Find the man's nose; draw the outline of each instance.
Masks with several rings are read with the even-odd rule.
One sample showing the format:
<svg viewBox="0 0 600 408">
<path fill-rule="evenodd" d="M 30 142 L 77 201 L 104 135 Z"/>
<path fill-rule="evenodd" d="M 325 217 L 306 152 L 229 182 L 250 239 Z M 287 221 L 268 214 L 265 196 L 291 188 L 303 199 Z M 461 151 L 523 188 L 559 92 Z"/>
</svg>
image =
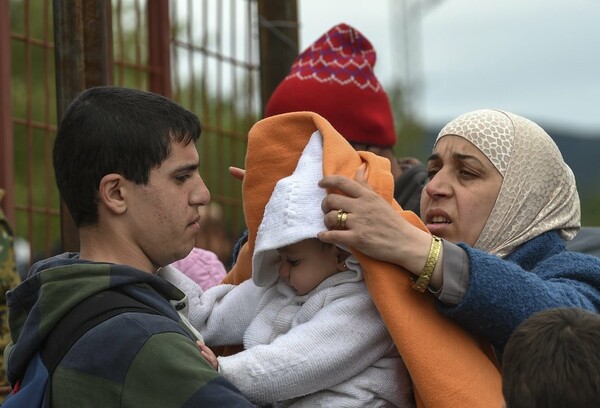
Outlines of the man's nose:
<svg viewBox="0 0 600 408">
<path fill-rule="evenodd" d="M 211 199 L 211 194 L 207 187 L 202 178 L 198 174 L 197 182 L 190 196 L 190 205 L 201 206 L 207 205 Z"/>
</svg>

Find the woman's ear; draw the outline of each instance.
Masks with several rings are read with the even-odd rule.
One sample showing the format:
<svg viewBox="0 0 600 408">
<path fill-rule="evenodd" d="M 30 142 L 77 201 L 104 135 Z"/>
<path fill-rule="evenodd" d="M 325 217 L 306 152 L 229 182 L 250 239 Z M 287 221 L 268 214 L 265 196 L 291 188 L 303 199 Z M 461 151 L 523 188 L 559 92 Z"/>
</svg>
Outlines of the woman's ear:
<svg viewBox="0 0 600 408">
<path fill-rule="evenodd" d="M 118 174 L 112 173 L 104 176 L 99 183 L 99 202 L 110 211 L 116 214 L 121 214 L 126 211 L 127 205 L 123 192 L 123 177 Z"/>
</svg>

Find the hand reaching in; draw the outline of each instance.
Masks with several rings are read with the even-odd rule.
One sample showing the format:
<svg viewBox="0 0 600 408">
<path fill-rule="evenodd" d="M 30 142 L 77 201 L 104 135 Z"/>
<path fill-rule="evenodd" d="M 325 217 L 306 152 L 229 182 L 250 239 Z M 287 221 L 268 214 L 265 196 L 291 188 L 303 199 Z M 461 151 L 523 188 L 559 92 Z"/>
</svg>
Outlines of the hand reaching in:
<svg viewBox="0 0 600 408">
<path fill-rule="evenodd" d="M 197 339 L 196 343 L 200 349 L 200 353 L 215 370 L 218 370 L 218 361 L 216 356 L 209 347 L 204 344 L 198 340 Z"/>
<path fill-rule="evenodd" d="M 237 179 L 241 180 L 242 182 L 245 174 L 245 169 L 237 168 L 239 167 L 230 166 L 228 170 L 229 170 L 230 175 Z"/>
</svg>

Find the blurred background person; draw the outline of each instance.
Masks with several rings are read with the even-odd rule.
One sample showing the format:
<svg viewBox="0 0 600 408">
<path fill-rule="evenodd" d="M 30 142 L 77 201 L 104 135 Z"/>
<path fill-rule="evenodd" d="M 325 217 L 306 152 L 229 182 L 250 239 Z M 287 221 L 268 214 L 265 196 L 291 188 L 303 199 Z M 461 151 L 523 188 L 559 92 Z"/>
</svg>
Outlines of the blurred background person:
<svg viewBox="0 0 600 408">
<path fill-rule="evenodd" d="M 16 287 L 21 280 L 16 268 L 13 231 L 0 207 L 0 402 L 4 400 L 5 396 L 10 392 L 10 387 L 5 374 L 4 359 L 4 350 L 11 338 L 8 326 L 6 296 L 6 292 Z M 0 188 L 0 203 L 6 192 Z"/>
</svg>

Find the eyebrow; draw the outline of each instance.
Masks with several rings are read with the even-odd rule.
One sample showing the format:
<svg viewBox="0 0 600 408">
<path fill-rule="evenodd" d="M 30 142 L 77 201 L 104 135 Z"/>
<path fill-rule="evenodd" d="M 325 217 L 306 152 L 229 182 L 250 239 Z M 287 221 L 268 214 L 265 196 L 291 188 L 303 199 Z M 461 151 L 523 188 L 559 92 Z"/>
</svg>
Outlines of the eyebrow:
<svg viewBox="0 0 600 408">
<path fill-rule="evenodd" d="M 174 169 L 173 169 L 172 173 L 186 172 L 190 172 L 197 171 L 199 168 L 199 163 L 192 163 L 188 164 L 185 164 Z"/>
<path fill-rule="evenodd" d="M 463 153 L 454 152 L 453 154 L 452 152 L 452 158 L 457 161 L 474 161 L 479 164 L 482 165 L 484 164 L 476 157 L 472 155 L 463 154 Z M 428 161 L 441 160 L 440 154 L 436 153 L 431 154 L 427 160 Z"/>
<path fill-rule="evenodd" d="M 434 153 L 430 155 L 427 160 L 428 162 L 431 161 L 435 160 L 439 160 L 440 158 L 439 154 L 435 153 Z"/>
</svg>

